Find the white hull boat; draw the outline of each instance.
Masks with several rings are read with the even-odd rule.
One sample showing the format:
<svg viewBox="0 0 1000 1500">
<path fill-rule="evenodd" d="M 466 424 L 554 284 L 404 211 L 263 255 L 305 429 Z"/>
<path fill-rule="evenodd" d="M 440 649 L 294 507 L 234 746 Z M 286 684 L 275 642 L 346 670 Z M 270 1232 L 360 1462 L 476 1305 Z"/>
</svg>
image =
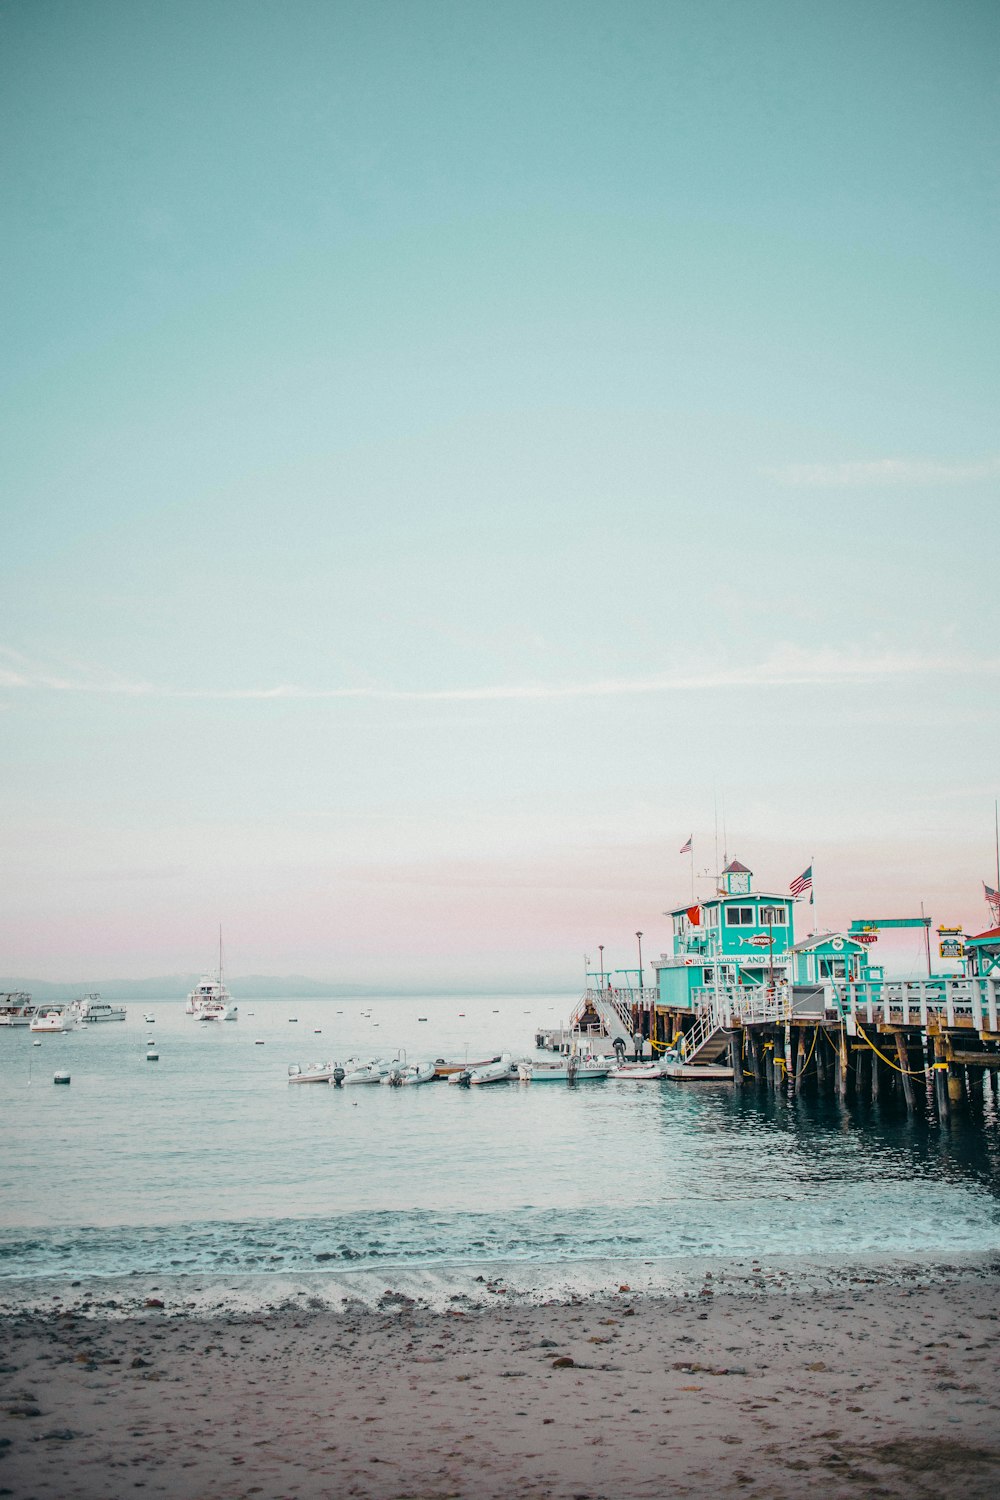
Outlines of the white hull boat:
<svg viewBox="0 0 1000 1500">
<path fill-rule="evenodd" d="M 0 1027 L 28 1027 L 38 1010 L 30 995 L 24 992 L 8 992 L 0 996 Z"/>
<path fill-rule="evenodd" d="M 32 1033 L 43 1034 L 56 1034 L 68 1032 L 76 1029 L 79 1023 L 79 1016 L 73 1005 L 40 1006 L 37 1013 L 30 1021 L 30 1029 Z"/>
<path fill-rule="evenodd" d="M 659 1061 L 634 1063 L 622 1063 L 611 1068 L 607 1076 L 613 1079 L 628 1081 L 641 1082 L 663 1080 L 666 1076 L 664 1067 Z"/>
<path fill-rule="evenodd" d="M 432 1081 L 436 1075 L 435 1063 L 415 1064 L 406 1065 L 394 1064 L 380 1081 L 385 1085 L 396 1087 L 428 1083 Z"/>
<path fill-rule="evenodd" d="M 84 996 L 77 1004 L 80 1022 L 91 1024 L 115 1021 L 126 1021 L 126 1006 L 115 1006 L 101 1001 L 97 993 Z"/>
<path fill-rule="evenodd" d="M 390 1064 L 382 1060 L 373 1060 L 366 1063 L 348 1063 L 342 1082 L 344 1086 L 377 1085 L 382 1083 L 389 1071 Z"/>
<path fill-rule="evenodd" d="M 237 1021 L 238 1017 L 238 1008 L 225 984 L 223 974 L 222 933 L 220 926 L 219 935 L 219 960 L 216 976 L 204 975 L 197 986 L 189 993 L 185 1006 L 185 1013 L 199 1020 L 209 1022 Z"/>
<path fill-rule="evenodd" d="M 290 1064 L 288 1068 L 288 1084 L 309 1084 L 313 1083 L 328 1084 L 333 1082 L 336 1065 L 330 1061 L 321 1063 L 309 1063 L 303 1066 L 296 1064 Z"/>
<path fill-rule="evenodd" d="M 472 1069 L 468 1076 L 468 1086 L 479 1086 L 510 1081 L 513 1075 L 510 1055 L 504 1055 L 501 1059 L 494 1063 Z M 464 1074 L 459 1077 L 464 1078 Z"/>
<path fill-rule="evenodd" d="M 612 1062 L 593 1057 L 569 1057 L 559 1062 L 524 1060 L 517 1065 L 518 1079 L 523 1082 L 577 1082 L 601 1080 L 607 1077 L 614 1066 Z"/>
</svg>

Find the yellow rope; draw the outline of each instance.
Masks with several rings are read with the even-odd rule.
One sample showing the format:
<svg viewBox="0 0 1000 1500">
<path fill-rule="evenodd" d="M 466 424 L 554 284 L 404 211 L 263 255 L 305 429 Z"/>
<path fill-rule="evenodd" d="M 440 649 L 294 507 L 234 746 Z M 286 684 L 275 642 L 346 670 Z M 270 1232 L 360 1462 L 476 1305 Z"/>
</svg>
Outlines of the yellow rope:
<svg viewBox="0 0 1000 1500">
<path fill-rule="evenodd" d="M 859 1029 L 858 1034 L 870 1049 L 889 1066 L 898 1072 L 906 1076 L 925 1076 L 935 1067 L 943 1065 L 935 1064 L 930 1067 L 916 1070 L 905 1069 L 893 1062 L 878 1049 L 874 1045 L 863 1031 Z"/>
</svg>

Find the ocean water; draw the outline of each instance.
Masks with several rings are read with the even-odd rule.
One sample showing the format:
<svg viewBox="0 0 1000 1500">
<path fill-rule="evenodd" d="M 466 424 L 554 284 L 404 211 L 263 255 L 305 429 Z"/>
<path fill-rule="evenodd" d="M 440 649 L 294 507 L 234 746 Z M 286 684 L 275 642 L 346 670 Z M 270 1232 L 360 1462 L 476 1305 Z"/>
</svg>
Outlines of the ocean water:
<svg viewBox="0 0 1000 1500">
<path fill-rule="evenodd" d="M 34 1041 L 27 1030 L 0 1031 L 0 1100 L 6 1140 L 0 1164 L 0 1288 L 156 1276 L 200 1293 L 208 1283 L 269 1289 L 294 1285 L 348 1296 L 392 1285 L 433 1292 L 440 1298 L 501 1273 L 522 1288 L 589 1287 L 627 1274 L 635 1285 L 673 1285 L 684 1268 L 768 1262 L 860 1267 L 994 1254 L 1000 1247 L 1000 1128 L 991 1094 L 977 1124 L 910 1121 L 897 1111 L 853 1110 L 804 1098 L 790 1105 L 723 1085 L 509 1084 L 480 1089 L 288 1087 L 288 1063 L 405 1053 L 409 1059 L 532 1055 L 535 1026 L 561 1022 L 570 1004 L 563 996 L 241 1001 L 238 1023 L 208 1026 L 184 1016 L 182 1001 L 129 1004 L 127 1020 Z M 57 1068 L 72 1073 L 70 1088 L 52 1086 Z M 151 1037 L 161 1060 L 144 1060 Z"/>
</svg>

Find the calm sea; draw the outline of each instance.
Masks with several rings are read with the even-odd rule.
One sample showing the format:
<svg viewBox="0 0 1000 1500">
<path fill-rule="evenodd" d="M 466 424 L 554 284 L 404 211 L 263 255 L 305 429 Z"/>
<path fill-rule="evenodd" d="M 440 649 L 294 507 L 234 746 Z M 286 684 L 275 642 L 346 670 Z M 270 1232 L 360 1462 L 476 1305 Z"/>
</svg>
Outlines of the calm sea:
<svg viewBox="0 0 1000 1500">
<path fill-rule="evenodd" d="M 536 1025 L 557 1025 L 570 1008 L 565 996 L 241 1001 L 236 1024 L 204 1025 L 184 1016 L 182 1002 L 129 1003 L 127 1020 L 34 1041 L 26 1030 L 0 1031 L 0 1099 L 6 1140 L 0 1164 L 0 1284 L 5 1297 L 38 1278 L 180 1277 L 195 1291 L 213 1282 L 263 1288 L 305 1284 L 339 1292 L 403 1286 L 444 1296 L 498 1270 L 522 1286 L 588 1285 L 627 1274 L 636 1285 L 668 1285 L 682 1267 L 786 1260 L 880 1266 L 899 1258 L 982 1256 L 1000 1249 L 1000 1129 L 990 1093 L 979 1125 L 911 1122 L 897 1112 L 850 1111 L 804 1099 L 789 1106 L 721 1085 L 506 1085 L 466 1091 L 440 1083 L 408 1089 L 288 1087 L 288 1063 L 407 1052 L 408 1059 L 485 1057 L 499 1050 L 531 1055 Z M 72 1073 L 70 1088 L 52 1086 L 57 1068 Z M 154 1037 L 160 1061 L 144 1060 Z"/>
</svg>

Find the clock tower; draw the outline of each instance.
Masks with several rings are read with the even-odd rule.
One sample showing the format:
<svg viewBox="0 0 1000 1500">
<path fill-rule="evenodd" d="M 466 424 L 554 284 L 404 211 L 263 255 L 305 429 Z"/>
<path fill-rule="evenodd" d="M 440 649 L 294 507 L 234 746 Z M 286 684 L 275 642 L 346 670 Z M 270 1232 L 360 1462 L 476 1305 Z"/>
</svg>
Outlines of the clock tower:
<svg viewBox="0 0 1000 1500">
<path fill-rule="evenodd" d="M 752 871 L 738 861 L 734 860 L 726 866 L 723 872 L 724 889 L 727 895 L 737 896 L 748 895 L 751 889 Z"/>
</svg>

